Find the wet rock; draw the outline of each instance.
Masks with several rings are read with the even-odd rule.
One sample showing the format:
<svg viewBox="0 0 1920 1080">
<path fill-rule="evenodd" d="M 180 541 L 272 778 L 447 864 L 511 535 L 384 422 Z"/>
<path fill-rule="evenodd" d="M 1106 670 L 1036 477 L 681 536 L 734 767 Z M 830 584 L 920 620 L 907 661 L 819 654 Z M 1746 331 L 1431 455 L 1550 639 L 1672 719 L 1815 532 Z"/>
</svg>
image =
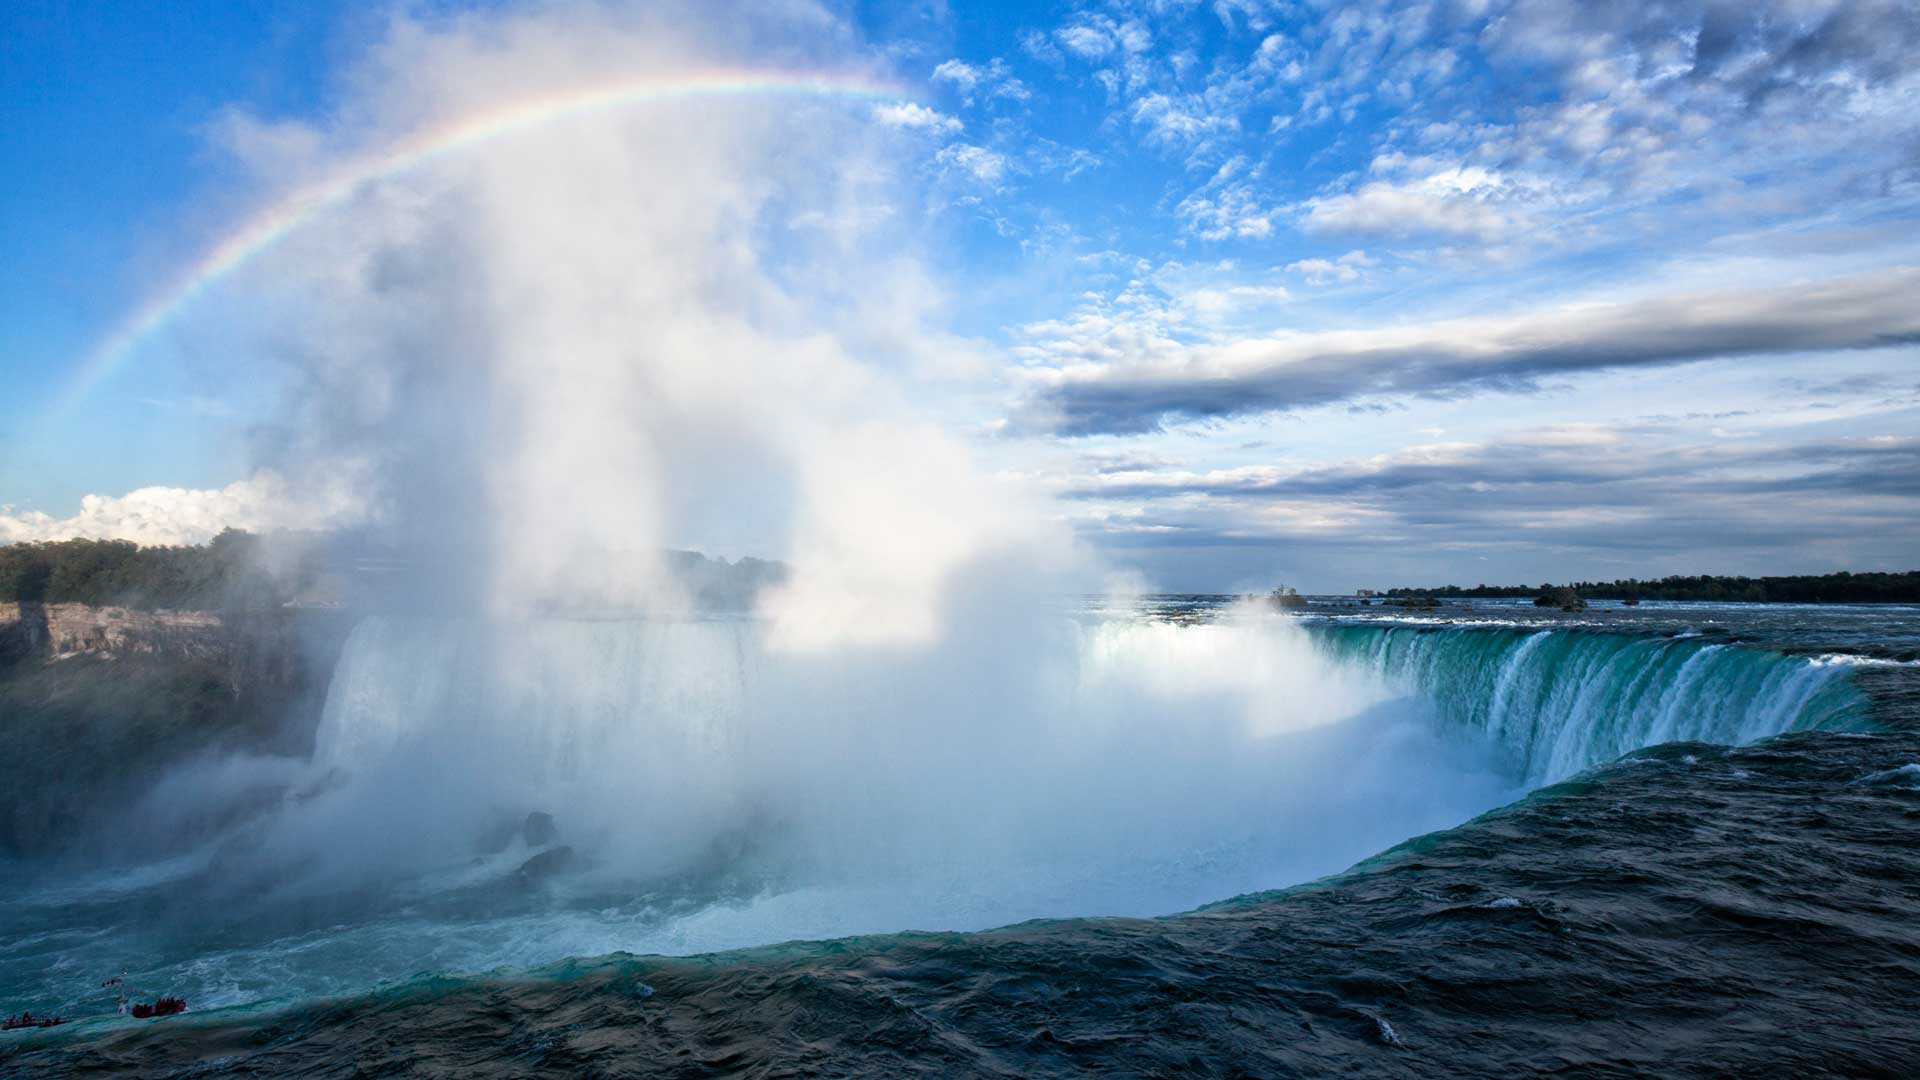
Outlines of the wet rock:
<svg viewBox="0 0 1920 1080">
<path fill-rule="evenodd" d="M 553 844 L 557 838 L 557 829 L 554 818 L 546 812 L 536 811 L 528 813 L 522 827 L 522 838 L 529 849 L 543 847 Z"/>
<path fill-rule="evenodd" d="M 475 850 L 479 856 L 497 855 L 508 850 L 517 838 L 530 850 L 551 846 L 558 840 L 557 826 L 553 815 L 542 811 L 532 811 L 519 821 L 509 817 L 495 821 L 476 841 Z"/>
<path fill-rule="evenodd" d="M 524 886 L 536 885 L 577 867 L 578 861 L 573 849 L 569 846 L 564 845 L 548 849 L 527 859 L 511 876 L 515 883 Z"/>
</svg>

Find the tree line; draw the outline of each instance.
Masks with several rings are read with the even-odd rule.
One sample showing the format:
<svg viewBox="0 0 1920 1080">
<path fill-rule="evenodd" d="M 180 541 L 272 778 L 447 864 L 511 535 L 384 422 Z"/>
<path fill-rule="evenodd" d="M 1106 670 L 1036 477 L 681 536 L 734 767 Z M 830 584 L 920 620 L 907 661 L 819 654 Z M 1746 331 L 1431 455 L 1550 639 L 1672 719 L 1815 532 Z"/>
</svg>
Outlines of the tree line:
<svg viewBox="0 0 1920 1080">
<path fill-rule="evenodd" d="M 260 537 L 241 530 L 227 529 L 203 546 L 141 546 L 129 541 L 77 539 L 0 545 L 0 602 L 78 603 L 152 609 L 232 610 L 277 607 L 292 596 L 290 585 L 264 570 Z"/>
<path fill-rule="evenodd" d="M 1605 582 L 1504 586 L 1477 585 L 1472 587 L 1397 588 L 1388 590 L 1388 597 L 1483 598 L 1531 598 L 1556 595 L 1569 588 L 1582 600 L 1677 600 L 1793 603 L 1920 603 L 1920 571 L 1851 573 L 1844 571 L 1830 574 L 1755 577 L 1706 575 L 1678 575 L 1646 580 L 1631 578 Z"/>
</svg>

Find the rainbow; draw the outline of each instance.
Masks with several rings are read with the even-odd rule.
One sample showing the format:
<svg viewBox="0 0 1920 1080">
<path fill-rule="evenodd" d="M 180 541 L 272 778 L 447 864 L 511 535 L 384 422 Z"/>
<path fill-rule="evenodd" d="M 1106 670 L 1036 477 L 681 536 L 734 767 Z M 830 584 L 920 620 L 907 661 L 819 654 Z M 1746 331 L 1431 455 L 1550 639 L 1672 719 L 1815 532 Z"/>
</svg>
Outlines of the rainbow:
<svg viewBox="0 0 1920 1080">
<path fill-rule="evenodd" d="M 769 95 L 832 96 L 881 101 L 907 97 L 903 89 L 860 76 L 719 70 L 665 77 L 629 78 L 577 87 L 473 113 L 352 161 L 273 203 L 211 247 L 168 286 L 154 293 L 80 362 L 55 407 L 56 413 L 72 406 L 117 369 L 145 342 L 215 285 L 323 213 L 342 204 L 367 184 L 411 171 L 451 154 L 565 118 L 596 112 L 696 97 Z"/>
</svg>

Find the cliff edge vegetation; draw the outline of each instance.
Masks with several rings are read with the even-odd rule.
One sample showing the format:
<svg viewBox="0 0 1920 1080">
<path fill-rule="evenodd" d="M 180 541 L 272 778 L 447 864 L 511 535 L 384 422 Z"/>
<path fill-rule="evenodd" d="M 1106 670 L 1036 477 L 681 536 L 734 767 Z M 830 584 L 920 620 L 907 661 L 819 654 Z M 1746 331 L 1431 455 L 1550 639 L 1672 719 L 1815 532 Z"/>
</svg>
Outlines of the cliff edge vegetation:
<svg viewBox="0 0 1920 1080">
<path fill-rule="evenodd" d="M 1564 585 L 1492 585 L 1397 588 L 1386 591 L 1389 597 L 1473 598 L 1477 599 L 1557 597 L 1569 590 L 1577 600 L 1650 600 L 1789 603 L 1920 603 L 1920 570 L 1901 572 L 1838 572 L 1830 574 L 1755 577 L 1702 575 L 1668 577 L 1657 579 L 1620 579 L 1609 582 L 1575 582 Z"/>
<path fill-rule="evenodd" d="M 262 537 L 229 528 L 204 545 L 143 547 L 129 541 L 78 539 L 0 545 L 0 602 L 75 603 L 146 610 L 161 609 L 213 611 L 274 608 L 284 604 L 312 574 L 312 567 L 292 566 L 292 573 L 272 574 L 266 570 Z"/>
</svg>

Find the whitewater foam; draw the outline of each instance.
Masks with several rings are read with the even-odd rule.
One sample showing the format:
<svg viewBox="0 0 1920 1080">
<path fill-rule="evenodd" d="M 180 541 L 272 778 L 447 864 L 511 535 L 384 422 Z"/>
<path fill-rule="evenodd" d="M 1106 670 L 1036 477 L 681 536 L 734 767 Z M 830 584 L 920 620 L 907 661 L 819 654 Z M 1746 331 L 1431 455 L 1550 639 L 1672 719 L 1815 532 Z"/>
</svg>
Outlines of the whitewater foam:
<svg viewBox="0 0 1920 1080">
<path fill-rule="evenodd" d="M 488 820 L 545 809 L 594 865 L 559 890 L 644 891 L 672 881 L 724 881 L 735 896 L 801 896 L 818 887 L 838 898 L 811 912 L 754 900 L 759 930 L 719 936 L 724 943 L 913 927 L 973 927 L 1043 915 L 1164 912 L 1335 870 L 1381 847 L 1497 804 L 1516 790 L 1475 748 L 1448 747 L 1416 706 L 1374 673 L 1330 663 L 1291 619 L 1252 614 L 1194 626 L 1139 620 L 1010 621 L 931 649 L 859 655 L 782 652 L 753 620 L 469 622 L 373 617 L 353 632 L 340 659 L 317 739 L 316 768 L 348 777 L 340 787 L 283 816 L 265 845 L 310 877 L 382 874 L 463 882 L 478 874 L 465 853 Z M 873 923 L 822 914 L 833 909 L 875 912 Z"/>
<path fill-rule="evenodd" d="M 1876 772 L 1861 777 L 1851 782 L 1857 785 L 1905 787 L 1920 791 L 1920 763 L 1910 763 L 1900 766 Z"/>
<path fill-rule="evenodd" d="M 1809 657 L 1809 663 L 1822 666 L 1909 668 L 1920 667 L 1920 659 L 1912 660 L 1901 660 L 1843 653 L 1825 653 Z"/>
</svg>

